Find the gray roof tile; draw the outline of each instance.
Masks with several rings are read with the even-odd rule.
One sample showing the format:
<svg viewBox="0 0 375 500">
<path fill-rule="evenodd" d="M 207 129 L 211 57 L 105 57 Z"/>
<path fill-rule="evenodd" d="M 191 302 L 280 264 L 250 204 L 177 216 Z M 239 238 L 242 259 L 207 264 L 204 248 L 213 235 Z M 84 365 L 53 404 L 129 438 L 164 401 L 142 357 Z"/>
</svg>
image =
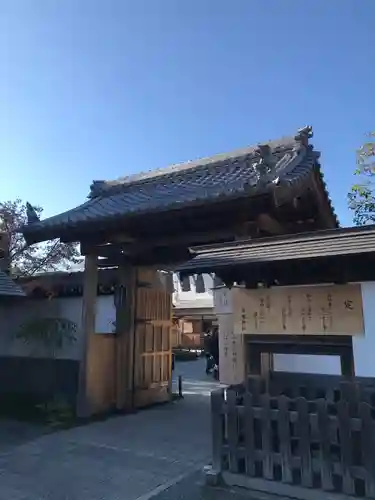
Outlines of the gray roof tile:
<svg viewBox="0 0 375 500">
<path fill-rule="evenodd" d="M 375 253 L 375 225 L 352 228 L 340 228 L 285 236 L 261 238 L 256 240 L 241 241 L 192 249 L 193 255 L 192 259 L 179 267 L 178 271 L 183 273 L 210 273 L 216 270 L 231 266 L 240 266 L 290 260 L 308 259 L 322 257 L 352 254 Z"/>
<path fill-rule="evenodd" d="M 290 193 L 289 186 L 298 186 L 311 172 L 312 168 L 316 165 L 319 154 L 310 146 L 305 147 L 298 137 L 291 137 L 269 142 L 270 151 L 278 163 L 267 182 L 260 182 L 256 165 L 259 160 L 255 146 L 201 160 L 186 163 L 151 172 L 128 177 L 113 182 L 95 181 L 91 188 L 90 199 L 80 206 L 66 212 L 41 221 L 29 224 L 22 229 L 26 238 L 31 235 L 39 242 L 43 235 L 57 237 L 59 232 L 92 222 L 109 221 L 117 218 L 184 207 L 194 204 L 214 202 L 220 199 L 238 198 L 262 192 L 278 185 L 287 189 L 279 189 L 280 202 L 283 190 Z"/>
<path fill-rule="evenodd" d="M 3 296 L 14 296 L 21 297 L 26 295 L 22 288 L 15 283 L 5 272 L 1 271 L 0 272 L 0 297 Z"/>
</svg>

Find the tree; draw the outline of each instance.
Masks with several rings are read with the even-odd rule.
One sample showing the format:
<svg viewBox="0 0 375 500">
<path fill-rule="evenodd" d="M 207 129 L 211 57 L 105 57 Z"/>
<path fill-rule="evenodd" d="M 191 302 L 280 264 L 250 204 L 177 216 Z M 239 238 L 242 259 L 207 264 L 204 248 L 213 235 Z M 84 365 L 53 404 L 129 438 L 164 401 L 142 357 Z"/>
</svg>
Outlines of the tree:
<svg viewBox="0 0 375 500">
<path fill-rule="evenodd" d="M 8 242 L 9 247 L 8 259 L 11 275 L 15 277 L 32 276 L 40 272 L 61 271 L 71 269 L 72 265 L 78 264 L 82 261 L 76 244 L 68 244 L 62 243 L 58 240 L 54 240 L 30 246 L 27 245 L 19 229 L 27 223 L 26 205 L 19 198 L 13 201 L 0 202 L 0 231 Z M 33 207 L 38 217 L 44 210 L 40 207 Z"/>
<path fill-rule="evenodd" d="M 354 223 L 357 225 L 362 225 L 370 223 L 375 223 L 375 138 L 375 131 L 369 134 L 369 141 L 364 144 L 357 152 L 357 167 L 354 174 L 358 177 L 358 183 L 354 184 L 348 196 L 349 204 L 349 208 L 354 211 Z"/>
</svg>

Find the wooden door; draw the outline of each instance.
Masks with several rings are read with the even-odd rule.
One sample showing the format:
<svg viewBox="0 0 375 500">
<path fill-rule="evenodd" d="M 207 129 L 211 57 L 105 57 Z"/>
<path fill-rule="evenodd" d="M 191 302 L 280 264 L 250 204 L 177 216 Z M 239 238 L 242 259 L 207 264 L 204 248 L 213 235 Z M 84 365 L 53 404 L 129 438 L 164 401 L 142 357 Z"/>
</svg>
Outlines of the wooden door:
<svg viewBox="0 0 375 500">
<path fill-rule="evenodd" d="M 150 284 L 138 282 L 136 302 L 135 334 L 134 379 L 134 403 L 135 407 L 145 406 L 170 399 L 170 384 L 172 373 L 171 331 L 172 327 L 172 309 L 171 294 L 163 288 L 157 288 Z"/>
</svg>

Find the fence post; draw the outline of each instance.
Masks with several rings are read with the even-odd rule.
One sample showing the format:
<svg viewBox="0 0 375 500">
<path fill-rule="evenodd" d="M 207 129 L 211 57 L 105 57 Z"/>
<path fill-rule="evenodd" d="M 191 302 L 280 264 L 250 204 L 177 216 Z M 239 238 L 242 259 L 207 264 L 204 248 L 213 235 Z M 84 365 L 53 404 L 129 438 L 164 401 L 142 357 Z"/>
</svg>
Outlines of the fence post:
<svg viewBox="0 0 375 500">
<path fill-rule="evenodd" d="M 291 445 L 290 426 L 289 403 L 290 399 L 285 396 L 280 396 L 278 399 L 278 430 L 280 442 L 281 467 L 282 471 L 282 482 L 287 483 L 292 483 L 293 479 L 292 477 L 291 458 Z"/>
<path fill-rule="evenodd" d="M 311 445 L 310 438 L 310 418 L 307 399 L 301 397 L 296 400 L 297 414 L 298 414 L 297 427 L 297 433 L 299 440 L 299 454 L 301 458 L 301 485 L 310 489 L 313 485 L 313 478 L 310 445 Z"/>
<path fill-rule="evenodd" d="M 320 443 L 320 453 L 321 479 L 322 489 L 326 491 L 333 491 L 332 470 L 332 464 L 330 448 L 329 419 L 327 407 L 327 402 L 323 399 L 317 401 L 318 426 Z"/>
<path fill-rule="evenodd" d="M 365 471 L 365 479 L 366 495 L 370 498 L 375 498 L 375 426 L 371 412 L 371 406 L 366 403 L 361 403 L 359 409 L 360 418 L 362 422 L 361 435 L 361 446 L 362 460 Z"/>
<path fill-rule="evenodd" d="M 253 403 L 253 399 L 252 394 L 247 390 L 244 396 L 244 405 L 245 411 L 244 416 L 245 438 L 246 460 L 246 474 L 252 477 L 255 476 L 255 465 L 254 461 L 255 449 L 254 422 Z"/>
<path fill-rule="evenodd" d="M 227 434 L 229 450 L 229 470 L 234 473 L 238 472 L 237 450 L 238 446 L 238 427 L 237 400 L 237 395 L 235 389 L 227 389 L 227 417 L 228 429 Z"/>
<path fill-rule="evenodd" d="M 348 495 L 354 494 L 354 483 L 350 472 L 350 468 L 352 464 L 352 450 L 351 446 L 352 442 L 352 437 L 350 423 L 350 406 L 348 402 L 344 401 L 339 401 L 337 405 L 338 411 L 338 423 L 341 453 L 342 480 L 343 492 Z"/>
<path fill-rule="evenodd" d="M 261 423 L 262 421 L 262 440 L 263 462 L 263 474 L 265 479 L 269 480 L 273 480 L 273 465 L 272 444 L 271 440 L 272 438 L 271 415 L 270 398 L 269 394 L 263 394 L 260 399 L 261 400 L 262 416 Z"/>
<path fill-rule="evenodd" d="M 223 435 L 223 412 L 224 394 L 224 390 L 220 389 L 211 393 L 211 419 L 212 441 L 212 451 L 213 467 L 214 471 L 218 473 L 221 472 L 222 464 L 222 457 Z"/>
</svg>

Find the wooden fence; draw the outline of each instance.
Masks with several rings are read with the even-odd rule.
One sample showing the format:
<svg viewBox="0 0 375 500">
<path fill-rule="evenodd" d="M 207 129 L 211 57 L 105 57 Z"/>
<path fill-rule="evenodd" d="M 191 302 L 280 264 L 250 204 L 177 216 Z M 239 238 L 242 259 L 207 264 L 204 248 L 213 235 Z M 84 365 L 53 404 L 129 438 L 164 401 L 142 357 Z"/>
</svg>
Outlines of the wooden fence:
<svg viewBox="0 0 375 500">
<path fill-rule="evenodd" d="M 372 405 L 375 393 L 374 382 L 356 383 L 340 381 L 338 386 L 327 384 L 319 389 L 318 384 L 303 387 L 300 383 L 290 384 L 288 396 L 276 383 L 268 385 L 258 377 L 254 377 L 244 386 L 237 386 L 212 393 L 213 464 L 216 470 L 295 486 L 360 497 L 375 499 L 375 409 Z"/>
</svg>

